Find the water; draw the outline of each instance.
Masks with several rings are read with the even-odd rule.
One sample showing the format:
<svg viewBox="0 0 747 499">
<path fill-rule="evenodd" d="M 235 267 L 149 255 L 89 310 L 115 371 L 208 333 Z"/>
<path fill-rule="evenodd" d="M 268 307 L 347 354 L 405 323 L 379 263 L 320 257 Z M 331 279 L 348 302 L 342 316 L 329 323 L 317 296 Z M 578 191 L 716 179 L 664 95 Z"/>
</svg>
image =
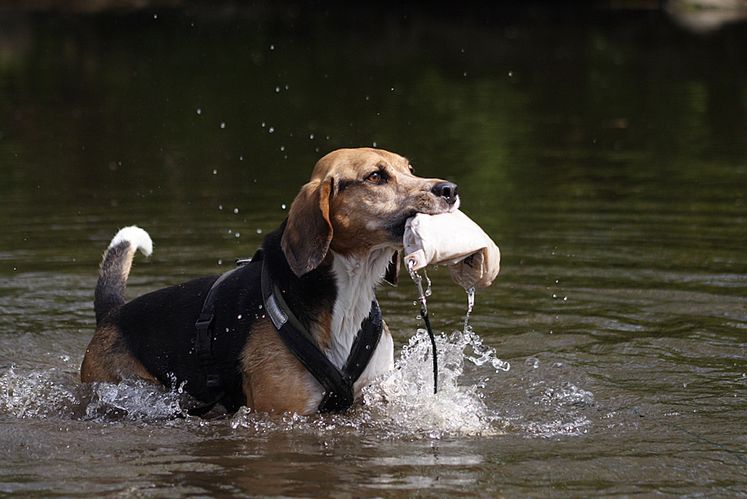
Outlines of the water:
<svg viewBox="0 0 747 499">
<path fill-rule="evenodd" d="M 202 9 L 196 5 L 130 12 L 48 13 L 41 10 L 3 10 L 0 21 L 0 381 L 0 494 L 185 496 L 190 495 L 379 495 L 582 496 L 621 495 L 736 496 L 747 490 L 747 297 L 747 134 L 746 71 L 747 25 L 736 22 L 707 33 L 687 31 L 691 23 L 658 10 L 621 10 L 541 4 L 456 16 L 440 7 L 324 8 L 266 5 Z M 92 297 L 100 255 L 118 228 L 138 223 L 156 242 L 152 258 L 136 257 L 129 288 L 130 296 L 230 267 L 235 258 L 252 256 L 263 235 L 277 226 L 317 158 L 334 147 L 375 144 L 410 156 L 419 174 L 458 181 L 463 210 L 494 238 L 502 250 L 502 273 L 491 288 L 480 291 L 465 328 L 465 295 L 444 269 L 428 269 L 433 285 L 427 304 L 441 359 L 439 394 L 431 393 L 430 346 L 413 302 L 417 294 L 409 280 L 378 292 L 383 314 L 395 338 L 397 369 L 366 390 L 367 404 L 345 415 L 301 417 L 240 413 L 203 419 L 178 416 L 186 401 L 179 391 L 157 391 L 140 383 L 80 385 L 78 367 L 94 327 Z"/>
</svg>

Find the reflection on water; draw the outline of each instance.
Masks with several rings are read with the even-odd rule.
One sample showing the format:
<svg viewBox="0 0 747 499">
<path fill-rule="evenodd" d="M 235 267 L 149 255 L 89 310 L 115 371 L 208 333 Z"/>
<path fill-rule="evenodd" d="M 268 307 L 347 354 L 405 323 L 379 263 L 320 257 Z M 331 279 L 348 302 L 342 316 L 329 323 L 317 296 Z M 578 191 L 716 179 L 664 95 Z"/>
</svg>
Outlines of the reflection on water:
<svg viewBox="0 0 747 499">
<path fill-rule="evenodd" d="M 747 26 L 734 21 L 706 34 L 691 34 L 661 10 L 610 9 L 548 5 L 483 7 L 457 17 L 445 7 L 379 6 L 228 5 L 223 8 L 159 5 L 153 10 L 60 14 L 31 9 L 3 11 L 0 20 L 0 376 L 0 485 L 1 493 L 159 495 L 375 495 L 416 493 L 494 495 L 736 495 L 746 487 L 747 356 L 747 224 L 747 134 Z M 382 289 L 378 297 L 399 349 L 398 369 L 367 392 L 368 404 L 345 416 L 270 416 L 245 412 L 206 420 L 173 417 L 186 402 L 178 392 L 158 392 L 136 382 L 80 386 L 76 372 L 93 329 L 92 293 L 100 254 L 118 227 L 135 223 L 147 229 L 157 245 L 151 260 L 136 259 L 128 290 L 131 296 L 200 275 L 220 272 L 237 257 L 251 255 L 265 233 L 277 226 L 317 158 L 335 147 L 376 144 L 409 156 L 420 174 L 458 181 L 464 210 L 492 235 L 503 251 L 502 273 L 492 288 L 480 292 L 465 329 L 466 297 L 443 269 L 428 270 L 434 284 L 427 308 L 442 351 L 442 392 L 432 397 L 428 350 L 411 285 Z"/>
</svg>

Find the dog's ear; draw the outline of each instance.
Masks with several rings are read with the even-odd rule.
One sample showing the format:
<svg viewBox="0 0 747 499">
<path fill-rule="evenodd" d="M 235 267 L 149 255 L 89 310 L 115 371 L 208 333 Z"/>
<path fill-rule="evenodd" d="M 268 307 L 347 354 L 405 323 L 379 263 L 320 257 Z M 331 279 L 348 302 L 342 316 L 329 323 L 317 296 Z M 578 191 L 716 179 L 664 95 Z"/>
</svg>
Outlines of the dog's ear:
<svg viewBox="0 0 747 499">
<path fill-rule="evenodd" d="M 399 256 L 399 251 L 395 251 L 385 273 L 384 280 L 388 283 L 393 286 L 397 286 L 398 282 L 398 278 L 400 270 L 401 264 Z"/>
<path fill-rule="evenodd" d="M 324 259 L 327 253 L 332 239 L 333 231 L 329 213 L 330 209 L 330 202 L 335 181 L 331 178 L 324 181 L 313 181 L 304 185 L 290 207 L 287 224 L 281 239 L 281 246 L 290 267 L 296 275 L 300 277 L 318 267 Z"/>
</svg>

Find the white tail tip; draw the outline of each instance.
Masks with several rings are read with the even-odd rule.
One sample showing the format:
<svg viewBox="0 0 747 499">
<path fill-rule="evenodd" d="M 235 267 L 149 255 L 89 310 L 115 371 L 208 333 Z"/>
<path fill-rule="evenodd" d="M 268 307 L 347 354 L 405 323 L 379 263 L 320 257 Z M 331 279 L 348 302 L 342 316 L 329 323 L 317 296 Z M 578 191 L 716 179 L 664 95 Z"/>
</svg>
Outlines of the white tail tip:
<svg viewBox="0 0 747 499">
<path fill-rule="evenodd" d="M 110 243 L 109 248 L 110 248 L 124 241 L 129 242 L 135 249 L 139 249 L 145 256 L 151 256 L 153 249 L 153 243 L 148 233 L 144 230 L 136 226 L 131 226 L 120 229 Z"/>
</svg>

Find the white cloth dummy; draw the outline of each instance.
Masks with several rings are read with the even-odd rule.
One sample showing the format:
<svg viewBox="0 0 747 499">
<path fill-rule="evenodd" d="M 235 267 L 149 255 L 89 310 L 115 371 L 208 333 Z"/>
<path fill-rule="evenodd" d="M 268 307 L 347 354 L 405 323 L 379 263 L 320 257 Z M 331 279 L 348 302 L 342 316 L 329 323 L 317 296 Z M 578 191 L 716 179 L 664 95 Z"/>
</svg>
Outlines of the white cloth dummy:
<svg viewBox="0 0 747 499">
<path fill-rule="evenodd" d="M 448 266 L 452 279 L 466 290 L 472 287 L 482 288 L 490 286 L 500 270 L 500 251 L 490 237 L 472 220 L 459 210 L 436 215 L 418 214 L 407 220 L 403 239 L 406 264 L 414 270 L 420 269 L 430 264 L 442 264 Z"/>
</svg>

